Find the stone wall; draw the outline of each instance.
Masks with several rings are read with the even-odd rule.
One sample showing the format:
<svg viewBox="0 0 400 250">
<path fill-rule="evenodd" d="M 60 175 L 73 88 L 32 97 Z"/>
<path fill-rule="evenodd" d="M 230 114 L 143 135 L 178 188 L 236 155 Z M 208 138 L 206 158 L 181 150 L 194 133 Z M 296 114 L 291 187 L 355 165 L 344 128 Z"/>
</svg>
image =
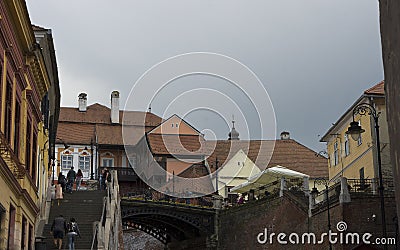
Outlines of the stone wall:
<svg viewBox="0 0 400 250">
<path fill-rule="evenodd" d="M 400 1 L 396 0 L 380 0 L 380 19 L 381 37 L 385 78 L 385 89 L 387 105 L 387 112 L 389 133 L 391 148 L 391 155 L 394 177 L 395 181 L 400 179 L 400 145 L 398 141 L 400 137 L 400 98 L 399 100 L 400 92 L 400 12 Z M 396 185 L 397 204 L 400 204 L 400 185 Z M 398 206 L 397 211 L 398 217 L 400 217 L 400 206 Z"/>
<path fill-rule="evenodd" d="M 296 233 L 300 235 L 304 233 L 314 233 L 318 237 L 324 232 L 328 232 L 328 217 L 326 207 L 313 215 L 312 217 L 308 217 L 308 213 L 293 201 L 293 199 L 286 195 L 284 197 L 267 200 L 261 200 L 250 203 L 244 205 L 221 211 L 219 233 L 219 249 L 298 249 L 302 248 L 311 249 L 329 249 L 328 240 L 324 240 L 324 244 L 318 245 L 306 245 L 301 246 L 292 244 L 282 245 L 277 242 L 276 235 L 272 245 L 268 242 L 264 244 L 257 243 L 257 235 L 263 232 L 267 229 L 268 235 L 272 233 Z M 343 221 L 347 223 L 348 228 L 345 232 L 371 233 L 376 237 L 381 234 L 380 207 L 380 202 L 379 197 L 370 195 L 371 196 L 354 196 L 351 203 L 343 204 L 335 203 L 330 206 L 330 215 L 332 232 L 338 232 L 336 228 L 338 222 Z M 395 203 L 393 197 L 387 197 L 385 202 L 386 204 L 386 212 L 388 236 L 395 237 L 395 225 L 392 220 L 395 213 Z M 356 245 L 344 245 L 336 244 L 333 249 L 352 249 Z M 375 220 L 373 216 L 375 213 Z"/>
</svg>

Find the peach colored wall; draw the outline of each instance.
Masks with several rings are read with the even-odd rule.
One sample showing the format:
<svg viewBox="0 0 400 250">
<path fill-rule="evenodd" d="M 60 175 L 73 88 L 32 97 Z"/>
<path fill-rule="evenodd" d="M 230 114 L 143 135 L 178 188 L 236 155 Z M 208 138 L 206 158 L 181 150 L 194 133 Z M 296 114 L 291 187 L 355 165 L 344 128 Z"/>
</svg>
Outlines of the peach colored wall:
<svg viewBox="0 0 400 250">
<path fill-rule="evenodd" d="M 153 131 L 150 133 L 159 134 L 174 134 L 189 135 L 187 134 L 194 135 L 198 135 L 199 133 L 194 129 L 190 126 L 184 122 L 178 117 L 177 116 L 173 116 L 158 127 Z"/>
<path fill-rule="evenodd" d="M 171 173 L 172 175 L 173 171 L 175 175 L 177 175 L 186 169 L 193 164 L 191 163 L 184 162 L 174 159 L 168 159 L 167 162 L 167 172 Z"/>
</svg>

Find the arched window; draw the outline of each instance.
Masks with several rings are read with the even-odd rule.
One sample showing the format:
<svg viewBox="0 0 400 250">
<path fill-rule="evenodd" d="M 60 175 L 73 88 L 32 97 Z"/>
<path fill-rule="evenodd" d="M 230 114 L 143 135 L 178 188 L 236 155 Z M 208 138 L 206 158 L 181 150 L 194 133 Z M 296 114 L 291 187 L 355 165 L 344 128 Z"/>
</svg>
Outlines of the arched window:
<svg viewBox="0 0 400 250">
<path fill-rule="evenodd" d="M 67 150 L 66 150 L 62 152 L 61 157 L 61 166 L 62 170 L 69 170 L 73 165 L 73 156 L 71 151 Z"/>
<path fill-rule="evenodd" d="M 81 169 L 83 171 L 89 171 L 90 169 L 90 154 L 87 150 L 83 150 L 79 155 L 79 169 Z"/>
</svg>

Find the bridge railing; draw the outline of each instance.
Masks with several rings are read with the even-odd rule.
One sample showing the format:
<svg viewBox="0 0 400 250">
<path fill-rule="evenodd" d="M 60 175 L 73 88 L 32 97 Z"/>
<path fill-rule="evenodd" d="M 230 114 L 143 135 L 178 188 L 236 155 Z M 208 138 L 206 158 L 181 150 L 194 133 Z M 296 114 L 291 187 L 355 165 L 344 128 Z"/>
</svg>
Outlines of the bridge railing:
<svg viewBox="0 0 400 250">
<path fill-rule="evenodd" d="M 205 196 L 193 198 L 179 198 L 159 192 L 155 190 L 147 188 L 137 188 L 128 192 L 121 194 L 121 199 L 126 200 L 134 200 L 147 202 L 160 203 L 160 204 L 164 203 L 178 204 L 190 206 L 205 207 L 210 208 L 208 207 L 213 207 L 213 201 L 211 196 Z"/>
<path fill-rule="evenodd" d="M 108 167 L 102 166 L 100 167 L 99 168 L 99 173 L 102 173 L 102 169 L 103 171 L 106 167 L 108 170 L 112 170 L 116 172 L 118 177 L 118 181 L 124 182 L 137 181 L 138 179 L 138 177 L 134 170 L 130 167 L 124 167 L 120 166 Z"/>
<path fill-rule="evenodd" d="M 123 244 L 120 240 L 119 236 L 122 231 L 121 211 L 120 204 L 120 199 L 117 172 L 110 170 L 111 178 L 111 182 L 107 183 L 107 196 L 103 199 L 105 199 L 103 210 L 103 214 L 100 221 L 97 225 L 97 229 L 98 249 L 123 249 Z"/>
</svg>

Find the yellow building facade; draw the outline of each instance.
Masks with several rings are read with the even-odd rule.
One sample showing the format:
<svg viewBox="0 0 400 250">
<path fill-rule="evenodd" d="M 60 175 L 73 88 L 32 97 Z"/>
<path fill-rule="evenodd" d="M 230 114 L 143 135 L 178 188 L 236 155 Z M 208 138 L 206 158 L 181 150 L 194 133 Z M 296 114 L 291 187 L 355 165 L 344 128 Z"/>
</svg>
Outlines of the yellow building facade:
<svg viewBox="0 0 400 250">
<path fill-rule="evenodd" d="M 49 182 L 49 150 L 51 146 L 49 136 L 54 126 L 48 126 L 50 112 L 47 104 L 49 100 L 49 91 L 54 83 L 49 75 L 50 70 L 47 66 L 43 51 L 36 39 L 29 17 L 25 1 L 21 0 L 13 1 L 0 1 L 0 193 L 0 249 L 33 249 L 35 236 L 39 219 L 40 209 L 44 204 Z"/>
<path fill-rule="evenodd" d="M 355 114 L 354 121 L 358 122 L 365 131 L 357 141 L 353 140 L 346 132 L 350 124 L 353 120 L 353 111 L 356 106 L 362 103 L 366 103 L 372 105 L 376 110 L 379 115 L 379 126 L 383 177 L 388 178 L 392 177 L 389 152 L 390 144 L 389 146 L 388 130 L 386 118 L 386 111 L 384 91 L 384 83 L 383 81 L 364 92 L 362 96 L 351 106 L 329 130 L 322 138 L 321 142 L 327 142 L 327 152 L 329 156 L 329 177 L 332 183 L 337 182 L 341 176 L 345 177 L 349 179 L 357 179 L 362 181 L 368 179 L 373 179 L 376 181 L 379 175 L 378 170 L 375 124 L 373 116 L 367 114 L 365 115 Z M 376 187 L 370 187 L 376 189 Z"/>
</svg>

